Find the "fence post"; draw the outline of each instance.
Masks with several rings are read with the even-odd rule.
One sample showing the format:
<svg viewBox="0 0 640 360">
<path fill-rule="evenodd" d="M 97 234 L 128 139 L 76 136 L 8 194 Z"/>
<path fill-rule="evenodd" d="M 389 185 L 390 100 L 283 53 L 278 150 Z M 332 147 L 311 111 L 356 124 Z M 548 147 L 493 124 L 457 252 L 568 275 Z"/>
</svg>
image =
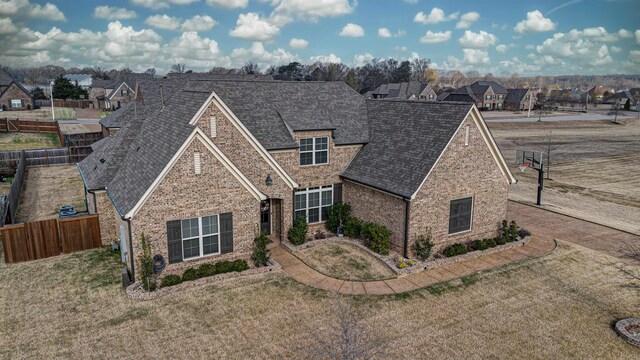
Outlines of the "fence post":
<svg viewBox="0 0 640 360">
<path fill-rule="evenodd" d="M 48 150 L 47 149 L 43 149 L 45 150 L 45 158 L 46 166 L 50 166 L 49 165 Z"/>
</svg>

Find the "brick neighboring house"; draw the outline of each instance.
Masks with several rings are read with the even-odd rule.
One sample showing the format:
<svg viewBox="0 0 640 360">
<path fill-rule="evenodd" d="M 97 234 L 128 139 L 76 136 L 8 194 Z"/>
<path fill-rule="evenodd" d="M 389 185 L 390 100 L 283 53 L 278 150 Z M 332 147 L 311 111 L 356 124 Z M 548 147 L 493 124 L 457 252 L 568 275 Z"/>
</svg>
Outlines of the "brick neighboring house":
<svg viewBox="0 0 640 360">
<path fill-rule="evenodd" d="M 451 93 L 454 94 L 469 94 L 475 101 L 477 107 L 483 110 L 500 110 L 504 109 L 504 101 L 508 92 L 505 87 L 494 81 L 477 81 L 469 85 L 461 87 Z"/>
<path fill-rule="evenodd" d="M 418 100 L 427 85 L 423 84 L 418 81 L 409 81 L 411 82 L 393 83 L 383 84 L 371 92 L 370 95 L 372 99 L 393 99 L 414 100 Z"/>
<path fill-rule="evenodd" d="M 431 86 L 427 84 L 420 94 L 419 99 L 419 100 L 424 101 L 436 101 L 438 96 Z"/>
<path fill-rule="evenodd" d="M 534 92 L 529 89 L 523 88 L 518 88 L 514 89 L 507 89 L 508 92 L 504 102 L 504 109 L 512 111 L 522 111 L 530 108 L 533 109 L 535 104 L 535 96 Z"/>
<path fill-rule="evenodd" d="M 29 110 L 34 108 L 34 101 L 30 92 L 19 83 L 13 80 L 13 78 L 3 70 L 0 68 L 0 107 L 3 111 L 12 110 Z"/>
<path fill-rule="evenodd" d="M 94 80 L 89 93 L 89 98 L 94 101 L 94 106 L 99 109 L 103 109 L 116 110 L 128 103 L 134 98 L 135 92 L 129 84 L 124 80 Z"/>
<path fill-rule="evenodd" d="M 94 152 L 78 165 L 86 188 L 90 212 L 99 212 L 102 239 L 122 241 L 123 259 L 134 277 L 142 232 L 150 238 L 153 253 L 163 256 L 169 262 L 164 273 L 175 273 L 202 263 L 250 256 L 253 240 L 259 229 L 283 240 L 295 217 L 305 217 L 310 224 L 310 233 L 324 228 L 327 207 L 340 201 L 350 202 L 354 216 L 386 226 L 392 231 L 392 248 L 410 255 L 415 237 L 432 227 L 436 251 L 451 243 L 497 235 L 500 222 L 506 215 L 508 185 L 515 181 L 477 108 L 470 103 L 366 100 L 343 82 L 307 82 L 212 80 L 163 80 L 138 84 L 135 112 L 123 117 L 118 132 L 94 144 Z"/>
<path fill-rule="evenodd" d="M 593 86 L 586 91 L 583 97 L 586 98 L 588 95 L 589 102 L 598 102 L 603 100 L 611 95 L 615 93 L 615 91 L 613 88 L 605 86 Z"/>
</svg>

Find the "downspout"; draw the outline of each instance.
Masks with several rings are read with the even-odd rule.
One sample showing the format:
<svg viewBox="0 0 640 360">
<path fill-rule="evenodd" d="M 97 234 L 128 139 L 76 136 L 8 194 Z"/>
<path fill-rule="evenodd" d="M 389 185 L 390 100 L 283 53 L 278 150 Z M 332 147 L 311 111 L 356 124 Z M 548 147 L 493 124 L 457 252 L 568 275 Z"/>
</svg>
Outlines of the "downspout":
<svg viewBox="0 0 640 360">
<path fill-rule="evenodd" d="M 133 253 L 133 243 L 131 225 L 131 219 L 127 219 L 123 218 L 123 220 L 127 222 L 128 231 L 129 235 L 129 253 L 130 257 L 131 275 L 131 283 L 135 282 L 135 265 Z"/>
<path fill-rule="evenodd" d="M 409 228 L 410 206 L 410 202 L 411 200 L 407 198 L 404 199 L 405 203 L 405 220 L 404 239 L 404 243 L 403 256 L 408 259 L 409 252 L 408 254 L 409 238 Z"/>
</svg>

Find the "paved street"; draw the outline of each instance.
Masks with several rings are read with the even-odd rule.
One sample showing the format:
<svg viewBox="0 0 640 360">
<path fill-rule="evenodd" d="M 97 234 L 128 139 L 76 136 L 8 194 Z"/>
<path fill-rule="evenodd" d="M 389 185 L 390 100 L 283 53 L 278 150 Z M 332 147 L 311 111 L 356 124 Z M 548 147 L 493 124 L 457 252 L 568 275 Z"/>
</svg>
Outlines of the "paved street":
<svg viewBox="0 0 640 360">
<path fill-rule="evenodd" d="M 581 114 L 579 115 L 556 116 L 550 117 L 542 117 L 541 121 L 585 121 L 604 120 L 608 120 L 612 121 L 616 118 L 612 114 L 611 116 L 604 114 Z M 517 122 L 538 122 L 538 117 L 532 113 L 532 116 L 528 118 L 526 117 L 503 118 L 485 119 L 486 123 Z M 635 113 L 626 112 L 624 113 L 618 114 L 618 119 L 630 119 L 637 118 L 637 114 Z"/>
</svg>

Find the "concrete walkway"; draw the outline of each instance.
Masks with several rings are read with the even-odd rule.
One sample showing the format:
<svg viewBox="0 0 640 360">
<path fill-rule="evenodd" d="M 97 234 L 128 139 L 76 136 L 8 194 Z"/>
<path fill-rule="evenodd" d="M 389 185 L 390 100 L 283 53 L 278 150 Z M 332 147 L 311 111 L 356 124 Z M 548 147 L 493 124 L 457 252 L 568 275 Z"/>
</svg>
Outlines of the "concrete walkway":
<svg viewBox="0 0 640 360">
<path fill-rule="evenodd" d="M 352 281 L 336 279 L 322 274 L 311 268 L 294 255 L 290 253 L 281 246 L 274 246 L 271 251 L 272 258 L 277 261 L 288 275 L 301 283 L 321 289 L 347 295 L 385 295 L 401 293 L 411 291 L 441 282 L 451 280 L 485 270 L 497 267 L 511 262 L 544 255 L 554 250 L 556 245 L 553 239 L 538 237 L 534 237 L 526 245 L 506 250 L 477 258 L 449 264 L 433 269 L 389 280 L 371 281 Z"/>
</svg>

